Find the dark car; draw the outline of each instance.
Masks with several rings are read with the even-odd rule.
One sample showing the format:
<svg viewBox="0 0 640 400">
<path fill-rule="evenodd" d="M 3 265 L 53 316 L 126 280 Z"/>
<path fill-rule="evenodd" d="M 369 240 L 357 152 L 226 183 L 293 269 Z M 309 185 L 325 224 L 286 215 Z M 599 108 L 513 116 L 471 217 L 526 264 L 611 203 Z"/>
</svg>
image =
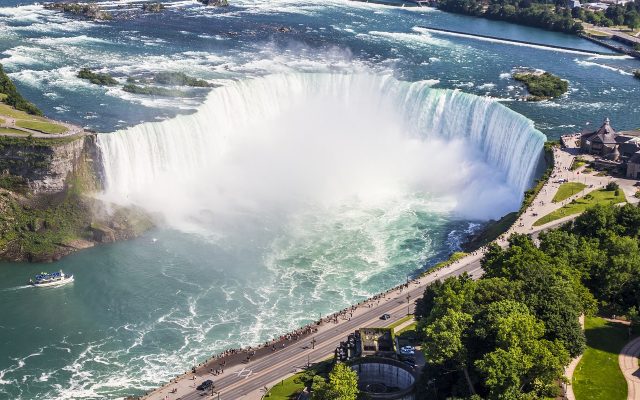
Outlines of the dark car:
<svg viewBox="0 0 640 400">
<path fill-rule="evenodd" d="M 391 318 L 391 316 L 390 315 L 385 313 L 386 314 L 383 314 L 380 318 L 380 319 L 385 320 L 387 320 Z"/>
<path fill-rule="evenodd" d="M 213 381 L 211 380 L 206 380 L 200 384 L 196 389 L 199 390 L 206 390 L 212 387 L 213 387 Z"/>
</svg>

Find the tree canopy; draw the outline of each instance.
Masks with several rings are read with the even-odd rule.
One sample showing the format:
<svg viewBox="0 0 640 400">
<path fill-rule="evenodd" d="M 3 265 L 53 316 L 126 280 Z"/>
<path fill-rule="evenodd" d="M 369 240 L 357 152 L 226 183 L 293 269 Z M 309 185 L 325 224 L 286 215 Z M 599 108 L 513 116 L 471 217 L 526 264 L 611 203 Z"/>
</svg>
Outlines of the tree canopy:
<svg viewBox="0 0 640 400">
<path fill-rule="evenodd" d="M 640 248 L 639 244 L 640 208 L 630 205 L 620 206 L 595 206 L 561 228 L 540 234 L 538 242 L 525 235 L 514 235 L 509 238 L 509 246 L 504 249 L 494 244 L 490 245 L 481 263 L 485 273 L 481 279 L 474 281 L 465 275 L 436 282 L 425 289 L 424 296 L 416 303 L 416 315 L 427 362 L 419 386 L 423 396 L 440 399 L 449 397 L 499 399 L 533 399 L 557 396 L 564 368 L 571 359 L 585 351 L 585 337 L 579 323 L 580 314 L 593 314 L 599 308 L 621 315 L 626 313 L 632 320 L 634 329 L 640 330 Z"/>
<path fill-rule="evenodd" d="M 356 400 L 359 394 L 358 385 L 358 377 L 356 372 L 348 366 L 341 363 L 337 363 L 329 374 L 328 381 L 326 381 L 319 376 L 315 376 L 312 385 L 312 400 Z"/>
</svg>

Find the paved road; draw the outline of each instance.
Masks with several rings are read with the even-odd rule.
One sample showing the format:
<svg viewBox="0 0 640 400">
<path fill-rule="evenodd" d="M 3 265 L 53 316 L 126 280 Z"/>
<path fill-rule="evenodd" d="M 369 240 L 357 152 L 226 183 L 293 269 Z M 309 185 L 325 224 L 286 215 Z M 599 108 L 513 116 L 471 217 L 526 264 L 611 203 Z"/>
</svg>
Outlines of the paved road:
<svg viewBox="0 0 640 400">
<path fill-rule="evenodd" d="M 204 393 L 196 390 L 192 387 L 209 378 L 213 379 L 220 394 L 220 400 L 230 400 L 242 398 L 248 399 L 251 394 L 280 380 L 283 376 L 303 367 L 309 362 L 314 363 L 330 357 L 340 341 L 344 341 L 349 334 L 361 327 L 375 325 L 380 325 L 380 316 L 387 312 L 393 317 L 384 324 L 389 324 L 405 316 L 407 311 L 407 293 L 414 299 L 421 297 L 426 286 L 436 280 L 448 276 L 456 276 L 466 272 L 475 277 L 479 277 L 482 272 L 480 266 L 480 255 L 476 255 L 464 263 L 459 263 L 411 283 L 408 290 L 391 292 L 379 305 L 371 308 L 360 306 L 357 313 L 348 321 L 341 321 L 335 325 L 331 323 L 323 323 L 326 328 L 300 342 L 293 342 L 290 346 L 262 358 L 228 371 L 222 377 L 200 376 L 194 382 L 184 378 L 176 384 L 171 385 L 150 395 L 147 399 L 162 399 L 166 396 L 171 399 L 191 400 L 201 398 Z M 309 348 L 310 342 L 314 337 L 317 343 L 314 349 Z M 170 395 L 169 390 L 174 387 L 178 388 L 178 393 Z"/>
<path fill-rule="evenodd" d="M 339 342 L 345 340 L 348 334 L 363 326 L 380 325 L 379 317 L 386 312 L 392 316 L 387 325 L 405 316 L 407 312 L 407 289 L 401 293 L 396 290 L 387 296 L 386 300 L 371 308 L 360 306 L 349 321 L 341 321 L 336 325 L 325 322 L 316 333 L 299 342 L 290 342 L 289 347 L 242 365 L 227 369 L 223 375 L 214 377 L 206 373 L 208 366 L 199 370 L 195 381 L 189 380 L 186 376 L 149 394 L 145 399 L 162 400 L 166 398 L 184 400 L 201 398 L 204 393 L 195 390 L 195 386 L 206 379 L 214 379 L 221 400 L 243 399 L 247 400 L 259 398 L 260 389 L 270 386 L 306 365 L 308 361 L 312 363 L 323 360 L 332 354 Z M 554 173 L 555 177 L 547 182 L 530 207 L 498 241 L 503 247 L 507 245 L 506 237 L 512 233 L 523 233 L 530 234 L 553 228 L 576 217 L 577 214 L 536 228 L 532 224 L 542 216 L 581 196 L 606 184 L 608 179 L 578 173 L 569 169 L 577 151 L 574 138 L 565 138 L 568 150 L 554 150 L 556 163 Z M 422 295 L 426 286 L 436 280 L 448 276 L 455 276 L 467 272 L 476 277 L 481 276 L 480 259 L 483 255 L 479 252 L 462 259 L 446 268 L 412 283 L 408 289 L 412 300 Z M 552 181 L 563 177 L 571 181 L 580 181 L 594 186 L 573 196 L 561 203 L 553 203 L 551 200 L 560 185 Z M 317 344 L 314 349 L 308 349 L 311 338 L 315 338 Z M 168 393 L 173 387 L 179 391 L 175 394 Z"/>
<path fill-rule="evenodd" d="M 640 355 L 640 338 L 636 338 L 623 347 L 619 355 L 619 366 L 624 375 L 628 385 L 628 400 L 636 400 L 640 399 L 640 370 L 638 362 L 638 358 Z"/>
</svg>

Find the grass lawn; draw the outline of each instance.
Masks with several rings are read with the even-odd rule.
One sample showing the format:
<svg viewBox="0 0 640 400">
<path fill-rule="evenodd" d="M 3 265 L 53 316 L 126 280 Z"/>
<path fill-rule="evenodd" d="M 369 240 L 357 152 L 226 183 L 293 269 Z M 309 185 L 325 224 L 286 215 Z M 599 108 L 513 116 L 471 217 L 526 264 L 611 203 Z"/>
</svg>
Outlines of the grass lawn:
<svg viewBox="0 0 640 400">
<path fill-rule="evenodd" d="M 598 317 L 586 317 L 585 322 L 585 332 L 587 339 L 587 348 L 573 375 L 572 385 L 577 400 L 627 400 L 627 385 L 618 363 L 618 354 L 628 340 L 628 328 L 624 325 L 610 322 Z"/>
<path fill-rule="evenodd" d="M 300 392 L 304 389 L 304 384 L 294 382 L 294 379 L 302 373 L 298 373 L 286 379 L 281 383 L 274 385 L 264 397 L 273 400 L 285 400 L 294 399 L 296 394 Z"/>
<path fill-rule="evenodd" d="M 264 398 L 272 400 L 286 400 L 295 399 L 297 394 L 301 392 L 304 388 L 303 379 L 296 379 L 304 377 L 305 372 L 299 372 L 294 375 L 276 384 L 265 394 Z M 311 365 L 310 369 L 320 376 L 326 379 L 333 365 L 333 356 L 328 358 L 315 364 Z"/>
<path fill-rule="evenodd" d="M 0 104 L 0 115 L 8 116 L 8 117 L 27 120 L 38 121 L 46 121 L 46 118 L 41 117 L 29 114 L 23 111 L 17 110 L 10 106 L 6 104 Z"/>
<path fill-rule="evenodd" d="M 400 325 L 405 322 L 414 318 L 414 316 L 412 315 L 408 315 L 394 322 L 387 326 L 387 328 L 391 328 L 392 329 Z"/>
<path fill-rule="evenodd" d="M 579 168 L 587 164 L 587 162 L 586 161 L 579 158 L 575 158 L 577 159 L 574 159 L 570 168 L 571 171 L 577 170 Z"/>
<path fill-rule="evenodd" d="M 20 127 L 25 128 L 36 130 L 44 133 L 51 134 L 58 134 L 66 132 L 67 128 L 61 125 L 43 121 L 16 120 L 16 125 Z"/>
<path fill-rule="evenodd" d="M 578 193 L 587 186 L 586 185 L 578 182 L 568 182 L 562 184 L 559 188 L 557 192 L 551 202 L 560 202 L 570 197 L 574 194 Z"/>
<path fill-rule="evenodd" d="M 28 133 L 18 130 L 10 128 L 4 128 L 0 127 L 0 134 L 6 134 L 4 133 L 14 134 L 18 134 L 28 136 Z"/>
<path fill-rule="evenodd" d="M 626 197 L 620 188 L 618 196 L 615 196 L 615 191 L 608 191 L 604 189 L 600 189 L 592 192 L 546 215 L 534 222 L 533 226 L 540 226 L 564 217 L 584 212 L 588 208 L 600 204 L 604 205 L 621 203 L 626 201 Z"/>
<path fill-rule="evenodd" d="M 414 331 L 415 332 L 417 325 L 417 323 L 415 322 L 405 327 L 396 333 L 397 337 L 398 336 L 402 335 L 408 332 Z"/>
</svg>

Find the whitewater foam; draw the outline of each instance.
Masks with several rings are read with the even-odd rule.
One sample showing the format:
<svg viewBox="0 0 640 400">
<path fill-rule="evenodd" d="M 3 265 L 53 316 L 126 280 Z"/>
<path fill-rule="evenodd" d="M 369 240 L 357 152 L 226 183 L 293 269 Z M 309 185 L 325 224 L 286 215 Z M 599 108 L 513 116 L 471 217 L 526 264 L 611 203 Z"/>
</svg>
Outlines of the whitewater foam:
<svg viewBox="0 0 640 400">
<path fill-rule="evenodd" d="M 405 83 L 387 76 L 335 74 L 289 74 L 274 75 L 237 82 L 214 90 L 196 114 L 156 123 L 147 123 L 125 130 L 99 136 L 98 140 L 104 159 L 106 198 L 119 202 L 132 202 L 162 213 L 174 226 L 214 220 L 223 227 L 234 214 L 275 212 L 302 207 L 310 201 L 338 204 L 348 198 L 383 199 L 405 190 L 430 192 L 453 197 L 453 210 L 463 216 L 481 218 L 497 217 L 515 208 L 532 179 L 545 136 L 535 130 L 530 121 L 490 100 L 454 91 L 430 89 L 428 81 Z M 443 168 L 451 172 L 445 179 L 429 172 L 430 168 Z M 172 187 L 171 207 L 165 200 L 167 187 Z"/>
</svg>

